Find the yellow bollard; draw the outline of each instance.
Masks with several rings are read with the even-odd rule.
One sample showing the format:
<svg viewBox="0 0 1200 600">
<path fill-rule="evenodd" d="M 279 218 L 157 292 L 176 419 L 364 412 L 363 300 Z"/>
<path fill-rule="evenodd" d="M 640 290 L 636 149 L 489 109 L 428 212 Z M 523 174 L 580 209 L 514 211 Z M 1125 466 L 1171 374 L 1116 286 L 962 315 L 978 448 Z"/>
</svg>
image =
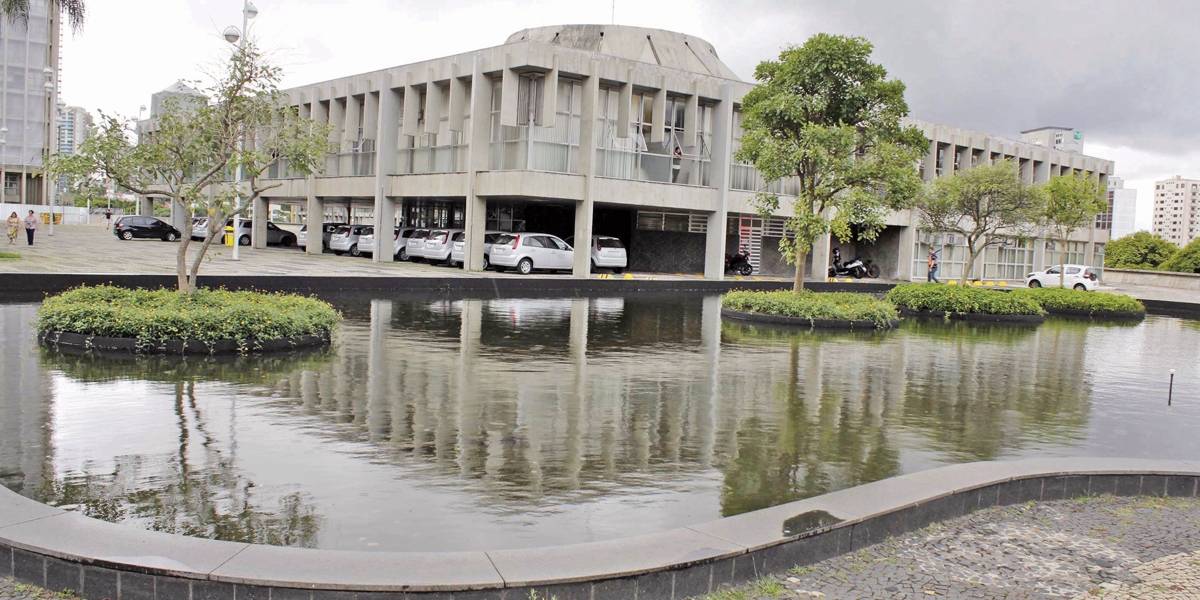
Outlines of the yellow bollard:
<svg viewBox="0 0 1200 600">
<path fill-rule="evenodd" d="M 224 229 L 225 232 L 223 241 L 224 245 L 232 247 L 234 245 L 233 226 L 225 226 Z"/>
<path fill-rule="evenodd" d="M 623 278 L 627 280 L 631 280 L 635 278 L 634 277 L 631 273 L 625 273 L 623 277 Z"/>
</svg>

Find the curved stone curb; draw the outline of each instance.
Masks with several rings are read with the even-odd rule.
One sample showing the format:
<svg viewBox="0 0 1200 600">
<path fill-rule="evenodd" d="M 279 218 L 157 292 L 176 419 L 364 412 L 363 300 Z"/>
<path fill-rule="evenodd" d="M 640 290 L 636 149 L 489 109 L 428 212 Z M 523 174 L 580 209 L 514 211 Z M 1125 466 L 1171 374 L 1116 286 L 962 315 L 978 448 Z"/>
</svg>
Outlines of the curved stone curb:
<svg viewBox="0 0 1200 600">
<path fill-rule="evenodd" d="M 985 507 L 1102 494 L 1195 497 L 1200 476 L 1199 462 L 1133 459 L 1076 458 L 967 463 L 900 476 L 820 496 L 688 527 L 628 538 L 555 547 L 469 552 L 370 552 L 313 550 L 217 541 L 159 533 L 101 521 L 38 503 L 0 487 L 0 575 L 56 590 L 70 587 L 85 596 L 115 600 L 199 598 L 213 599 L 302 597 L 317 600 L 347 597 L 348 591 L 360 600 L 407 598 L 524 598 L 535 592 L 541 597 L 609 599 L 646 598 L 683 599 L 801 565 L 810 564 Z"/>
<path fill-rule="evenodd" d="M 871 321 L 857 320 L 813 319 L 737 311 L 732 309 L 722 308 L 721 313 L 722 317 L 750 323 L 776 325 L 809 329 L 834 329 L 867 330 L 888 329 L 896 327 L 900 321 L 892 320 L 888 322 L 887 327 L 881 328 Z"/>
<path fill-rule="evenodd" d="M 37 335 L 40 344 L 55 347 L 59 346 L 86 351 L 94 350 L 104 352 L 158 354 L 230 354 L 242 352 L 242 348 L 236 340 L 220 340 L 212 342 L 206 342 L 194 340 L 170 340 L 154 344 L 142 344 L 134 338 L 96 336 L 67 332 L 44 332 Z M 328 336 L 309 335 L 290 338 L 284 338 L 247 343 L 247 352 L 274 352 L 327 345 L 331 342 Z"/>
<path fill-rule="evenodd" d="M 1044 315 L 1018 315 L 996 314 L 966 313 L 949 313 L 941 311 L 916 310 L 901 306 L 897 308 L 902 316 L 916 318 L 943 319 L 977 322 L 1005 323 L 1038 324 L 1044 322 Z"/>
</svg>

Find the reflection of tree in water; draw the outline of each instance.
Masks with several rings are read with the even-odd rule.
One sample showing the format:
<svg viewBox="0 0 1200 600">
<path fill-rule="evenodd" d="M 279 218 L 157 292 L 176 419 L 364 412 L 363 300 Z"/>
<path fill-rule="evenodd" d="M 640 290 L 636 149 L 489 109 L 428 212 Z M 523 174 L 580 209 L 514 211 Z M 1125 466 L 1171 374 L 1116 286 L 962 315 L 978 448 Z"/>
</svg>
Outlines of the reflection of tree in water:
<svg viewBox="0 0 1200 600">
<path fill-rule="evenodd" d="M 174 382 L 174 411 L 179 432 L 178 451 L 169 458 L 143 455 L 115 457 L 113 472 L 104 475 L 93 472 L 47 479 L 39 493 L 40 500 L 58 506 L 73 507 L 85 515 L 112 522 L 133 521 L 151 530 L 231 541 L 310 547 L 315 546 L 321 519 L 304 493 L 289 493 L 279 498 L 276 507 L 257 506 L 254 483 L 243 476 L 236 464 L 236 440 L 231 438 L 229 448 L 223 450 L 210 431 L 196 399 L 195 381 L 210 380 L 243 383 L 273 382 L 294 369 L 325 363 L 329 355 L 322 351 L 255 357 L 174 357 L 154 356 L 126 357 L 43 352 L 43 362 L 81 381 L 128 379 Z"/>
</svg>

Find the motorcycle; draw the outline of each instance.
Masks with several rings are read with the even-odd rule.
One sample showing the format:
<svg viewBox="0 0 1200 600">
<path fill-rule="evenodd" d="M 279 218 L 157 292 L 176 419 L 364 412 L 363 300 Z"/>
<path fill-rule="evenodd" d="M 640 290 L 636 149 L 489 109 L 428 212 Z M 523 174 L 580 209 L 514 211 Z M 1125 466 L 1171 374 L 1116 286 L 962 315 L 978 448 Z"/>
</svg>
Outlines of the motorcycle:
<svg viewBox="0 0 1200 600">
<path fill-rule="evenodd" d="M 753 267 L 750 261 L 750 253 L 743 249 L 732 255 L 727 255 L 725 261 L 725 272 L 732 273 L 743 276 L 750 276 L 753 272 Z"/>
<path fill-rule="evenodd" d="M 828 269 L 828 275 L 831 277 L 839 277 L 837 276 L 852 277 L 858 279 L 865 277 L 877 278 L 879 274 L 878 267 L 869 260 L 856 257 L 855 259 L 844 264 L 835 261 L 834 265 Z"/>
</svg>

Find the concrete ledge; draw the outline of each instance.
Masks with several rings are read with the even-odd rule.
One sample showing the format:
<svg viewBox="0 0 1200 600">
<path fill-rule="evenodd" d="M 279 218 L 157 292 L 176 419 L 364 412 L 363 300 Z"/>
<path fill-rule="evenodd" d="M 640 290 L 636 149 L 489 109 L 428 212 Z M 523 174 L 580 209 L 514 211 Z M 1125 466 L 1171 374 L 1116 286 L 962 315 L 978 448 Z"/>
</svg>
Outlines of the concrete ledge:
<svg viewBox="0 0 1200 600">
<path fill-rule="evenodd" d="M 212 342 L 205 342 L 194 340 L 168 340 L 154 344 L 142 344 L 135 338 L 95 336 L 70 332 L 46 332 L 38 334 L 38 341 L 43 345 L 88 351 L 94 351 L 131 354 L 197 354 L 206 355 L 239 353 L 243 350 L 236 340 L 219 340 Z M 249 342 L 246 348 L 250 353 L 285 351 L 328 345 L 331 340 L 326 336 L 309 336 Z"/>
<path fill-rule="evenodd" d="M 21 581 L 54 589 L 73 589 L 86 597 L 119 600 L 198 598 L 210 599 L 277 598 L 383 600 L 401 598 L 523 598 L 535 591 L 544 597 L 606 599 L 637 597 L 679 599 L 705 594 L 724 584 L 736 584 L 798 565 L 809 564 L 985 507 L 1102 494 L 1195 497 L 1200 479 L 1200 462 L 1135 459 L 1077 458 L 967 463 L 900 476 L 820 496 L 688 527 L 635 537 L 555 547 L 476 552 L 428 553 L 379 553 L 313 550 L 224 542 L 158 533 L 101 521 L 42 505 L 0 487 L 0 569 Z"/>
<path fill-rule="evenodd" d="M 1125 284 L 1200 291 L 1200 274 L 1174 272 L 1127 269 L 1119 269 L 1105 268 L 1103 275 L 1105 283 Z"/>
<path fill-rule="evenodd" d="M 732 309 L 722 308 L 721 315 L 726 318 L 751 323 L 772 325 L 808 329 L 831 329 L 864 330 L 889 329 L 898 326 L 899 320 L 889 320 L 885 328 L 880 328 L 872 321 L 861 320 L 815 319 L 737 311 Z"/>
</svg>

